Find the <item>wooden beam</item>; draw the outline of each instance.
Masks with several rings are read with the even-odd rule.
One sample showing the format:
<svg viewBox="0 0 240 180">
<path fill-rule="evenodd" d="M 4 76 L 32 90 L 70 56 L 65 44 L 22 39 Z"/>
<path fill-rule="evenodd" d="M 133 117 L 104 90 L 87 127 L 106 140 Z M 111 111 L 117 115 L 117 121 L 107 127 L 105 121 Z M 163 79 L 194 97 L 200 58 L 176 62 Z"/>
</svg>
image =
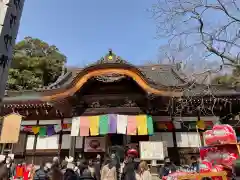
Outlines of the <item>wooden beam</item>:
<svg viewBox="0 0 240 180">
<path fill-rule="evenodd" d="M 145 96 L 141 94 L 131 93 L 127 94 L 108 94 L 100 95 L 102 94 L 87 95 L 83 95 L 81 98 L 81 100 L 86 101 L 86 102 L 90 100 L 106 100 L 104 99 L 112 100 L 116 100 L 130 98 L 128 99 L 134 100 L 143 99 Z"/>
<path fill-rule="evenodd" d="M 146 114 L 145 107 L 144 108 L 136 107 L 107 107 L 105 108 L 89 108 L 85 109 L 83 113 L 79 115 L 85 116 L 90 115 L 109 114 L 112 113 L 120 114 L 133 115 L 139 114 L 143 113 L 141 114 Z M 161 110 L 162 114 L 162 115 L 166 115 L 169 113 L 163 110 L 162 111 Z"/>
</svg>

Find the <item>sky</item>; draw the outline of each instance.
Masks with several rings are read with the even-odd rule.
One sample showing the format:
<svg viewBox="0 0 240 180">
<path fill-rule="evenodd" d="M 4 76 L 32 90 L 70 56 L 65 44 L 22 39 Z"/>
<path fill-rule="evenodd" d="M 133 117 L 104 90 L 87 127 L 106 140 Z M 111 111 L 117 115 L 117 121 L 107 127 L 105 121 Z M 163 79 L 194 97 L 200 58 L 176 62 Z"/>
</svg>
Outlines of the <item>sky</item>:
<svg viewBox="0 0 240 180">
<path fill-rule="evenodd" d="M 120 56 L 131 63 L 136 64 L 143 64 L 150 61 L 156 61 L 159 53 L 159 46 L 166 42 L 163 40 L 156 39 L 156 28 L 155 23 L 147 9 L 151 7 L 157 0 L 123 0 L 119 1 L 113 0 L 66 0 L 25 0 L 25 3 L 21 20 L 17 41 L 22 40 L 24 37 L 29 36 L 41 39 L 52 45 L 56 45 L 63 54 L 67 55 L 67 66 L 86 66 L 96 61 L 106 54 L 111 47 L 113 52 Z"/>
</svg>

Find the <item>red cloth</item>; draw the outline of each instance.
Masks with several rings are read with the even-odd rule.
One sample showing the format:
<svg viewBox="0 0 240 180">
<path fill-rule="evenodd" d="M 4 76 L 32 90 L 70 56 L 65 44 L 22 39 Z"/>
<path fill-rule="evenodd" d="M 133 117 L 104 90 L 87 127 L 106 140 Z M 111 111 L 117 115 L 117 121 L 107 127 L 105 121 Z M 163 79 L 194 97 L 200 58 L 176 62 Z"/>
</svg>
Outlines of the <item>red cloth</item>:
<svg viewBox="0 0 240 180">
<path fill-rule="evenodd" d="M 172 131 L 174 128 L 174 126 L 172 122 L 167 122 L 166 125 L 168 130 Z"/>
<path fill-rule="evenodd" d="M 24 174 L 25 170 L 25 167 L 20 165 L 19 167 L 19 165 L 17 166 L 16 167 L 16 173 L 15 178 L 22 178 Z"/>
<path fill-rule="evenodd" d="M 27 170 L 26 170 L 23 175 L 23 180 L 28 180 L 29 178 L 29 173 L 31 173 Z"/>
<path fill-rule="evenodd" d="M 62 129 L 68 129 L 68 125 L 66 124 L 62 124 Z"/>
</svg>

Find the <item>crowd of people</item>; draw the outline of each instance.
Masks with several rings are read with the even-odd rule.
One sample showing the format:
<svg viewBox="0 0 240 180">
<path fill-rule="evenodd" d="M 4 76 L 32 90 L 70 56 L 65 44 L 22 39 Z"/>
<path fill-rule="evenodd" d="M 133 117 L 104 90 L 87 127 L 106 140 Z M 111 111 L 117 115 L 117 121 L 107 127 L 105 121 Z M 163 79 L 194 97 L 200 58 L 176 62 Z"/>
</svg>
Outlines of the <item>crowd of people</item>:
<svg viewBox="0 0 240 180">
<path fill-rule="evenodd" d="M 105 157 L 103 160 L 100 155 L 97 155 L 95 159 L 89 159 L 88 161 L 81 159 L 75 161 L 77 162 L 64 160 L 61 163 L 58 157 L 53 158 L 52 162 L 43 162 L 38 169 L 35 165 L 26 165 L 26 163 L 16 164 L 14 162 L 9 156 L 4 161 L 0 163 L 0 180 L 18 179 L 25 180 L 152 180 L 151 174 L 149 170 L 148 165 L 144 160 L 137 164 L 134 160 L 134 155 L 128 154 L 124 161 L 122 165 L 118 158 L 115 154 L 111 154 L 109 158 Z"/>
<path fill-rule="evenodd" d="M 102 159 L 100 155 L 97 155 L 96 158 L 86 160 L 81 158 L 74 162 L 72 157 L 72 160 L 67 159 L 60 161 L 58 157 L 53 158 L 52 162 L 44 162 L 38 167 L 31 164 L 27 165 L 26 163 L 16 164 L 11 157 L 7 157 L 4 161 L 0 162 L 0 180 L 15 180 L 13 179 L 20 180 L 152 180 L 152 175 L 149 170 L 148 163 L 142 160 L 139 164 L 135 160 L 135 154 L 127 154 L 122 164 L 118 157 L 114 153 L 110 155 L 112 156 L 105 157 Z M 159 177 L 167 176 L 172 173 L 178 170 L 177 166 L 172 162 L 168 156 L 164 160 L 164 164 L 160 167 L 159 172 Z M 199 172 L 199 162 L 196 156 L 191 156 L 191 163 L 188 167 L 189 171 Z M 240 166 L 235 166 L 238 167 L 234 169 L 234 173 L 237 178 Z"/>
</svg>

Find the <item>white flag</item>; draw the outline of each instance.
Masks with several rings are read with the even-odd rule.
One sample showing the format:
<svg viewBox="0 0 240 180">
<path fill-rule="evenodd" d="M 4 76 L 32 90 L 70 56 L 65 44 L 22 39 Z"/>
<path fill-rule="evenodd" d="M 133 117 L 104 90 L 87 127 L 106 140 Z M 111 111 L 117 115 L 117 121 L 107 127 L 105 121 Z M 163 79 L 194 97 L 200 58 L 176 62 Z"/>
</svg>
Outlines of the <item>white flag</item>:
<svg viewBox="0 0 240 180">
<path fill-rule="evenodd" d="M 80 126 L 80 117 L 73 117 L 72 120 L 71 132 L 71 136 L 79 136 Z"/>
<path fill-rule="evenodd" d="M 127 121 L 127 117 L 129 116 L 125 115 L 117 115 L 117 133 L 120 134 L 126 134 Z"/>
</svg>

